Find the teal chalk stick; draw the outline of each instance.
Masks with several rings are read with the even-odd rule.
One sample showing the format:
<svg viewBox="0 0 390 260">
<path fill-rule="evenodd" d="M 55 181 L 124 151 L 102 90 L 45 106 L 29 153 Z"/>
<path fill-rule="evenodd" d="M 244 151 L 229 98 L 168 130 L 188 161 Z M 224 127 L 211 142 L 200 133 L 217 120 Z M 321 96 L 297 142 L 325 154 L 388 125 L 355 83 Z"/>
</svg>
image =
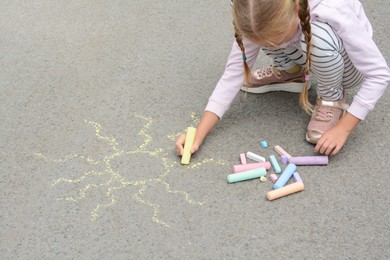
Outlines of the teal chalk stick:
<svg viewBox="0 0 390 260">
<path fill-rule="evenodd" d="M 233 183 L 248 180 L 258 178 L 262 176 L 266 176 L 266 170 L 264 167 L 261 167 L 241 172 L 237 173 L 229 174 L 227 177 L 228 184 L 229 183 Z"/>
<path fill-rule="evenodd" d="M 275 156 L 274 155 L 270 155 L 270 160 L 271 164 L 274 169 L 275 172 L 279 174 L 282 172 L 281 168 Z"/>
</svg>

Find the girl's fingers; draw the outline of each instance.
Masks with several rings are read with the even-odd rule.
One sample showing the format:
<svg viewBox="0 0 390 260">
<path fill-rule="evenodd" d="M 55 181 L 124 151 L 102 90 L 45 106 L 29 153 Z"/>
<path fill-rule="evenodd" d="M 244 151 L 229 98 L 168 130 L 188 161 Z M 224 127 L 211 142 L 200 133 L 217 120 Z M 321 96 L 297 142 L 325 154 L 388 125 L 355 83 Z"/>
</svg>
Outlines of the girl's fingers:
<svg viewBox="0 0 390 260">
<path fill-rule="evenodd" d="M 186 134 L 181 134 L 177 140 L 176 143 L 176 151 L 179 156 L 181 156 L 183 152 L 185 140 L 186 138 Z"/>
</svg>

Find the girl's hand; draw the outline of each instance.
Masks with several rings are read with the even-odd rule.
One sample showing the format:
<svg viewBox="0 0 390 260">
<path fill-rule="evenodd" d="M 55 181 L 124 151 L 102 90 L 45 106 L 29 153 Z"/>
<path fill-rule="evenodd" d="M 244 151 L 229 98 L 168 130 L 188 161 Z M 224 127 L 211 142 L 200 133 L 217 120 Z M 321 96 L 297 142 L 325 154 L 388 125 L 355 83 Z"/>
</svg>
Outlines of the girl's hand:
<svg viewBox="0 0 390 260">
<path fill-rule="evenodd" d="M 352 131 L 358 124 L 361 121 L 358 118 L 347 112 L 346 112 L 337 124 L 337 125 L 326 132 L 321 137 L 318 141 L 315 147 L 315 151 L 323 154 L 330 155 L 334 155 L 338 153 L 344 145 L 349 135 Z"/>
<path fill-rule="evenodd" d="M 205 111 L 203 115 L 197 128 L 196 134 L 195 138 L 194 143 L 191 149 L 191 154 L 192 154 L 198 151 L 205 138 L 208 133 L 212 130 L 219 120 L 219 117 L 215 114 L 211 112 L 207 111 Z M 177 154 L 182 157 L 186 136 L 186 134 L 181 134 L 178 138 L 175 145 L 176 147 Z"/>
<path fill-rule="evenodd" d="M 181 134 L 178 138 L 176 142 L 176 150 L 178 155 L 181 156 L 182 156 L 184 148 L 185 141 L 186 137 L 186 134 Z M 194 143 L 191 149 L 191 154 L 192 154 L 199 150 L 199 145 L 194 142 Z"/>
<path fill-rule="evenodd" d="M 336 126 L 324 133 L 321 138 L 317 141 L 317 143 L 315 147 L 315 151 L 320 153 L 323 154 L 330 155 L 334 155 L 338 153 L 344 145 L 349 135 L 349 132 L 343 129 L 340 126 L 336 125 Z"/>
</svg>

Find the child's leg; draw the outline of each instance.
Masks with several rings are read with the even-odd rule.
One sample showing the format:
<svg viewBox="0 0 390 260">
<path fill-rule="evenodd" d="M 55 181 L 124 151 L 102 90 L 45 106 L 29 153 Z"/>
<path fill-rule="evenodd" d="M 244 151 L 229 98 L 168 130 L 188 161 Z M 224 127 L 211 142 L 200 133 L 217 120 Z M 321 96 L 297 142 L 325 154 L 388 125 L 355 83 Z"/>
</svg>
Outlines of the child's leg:
<svg viewBox="0 0 390 260">
<path fill-rule="evenodd" d="M 334 101 L 342 99 L 344 88 L 349 88 L 360 84 L 363 79 L 363 75 L 354 67 L 346 52 L 342 41 L 332 28 L 328 24 L 320 22 L 314 22 L 311 27 L 312 29 L 312 44 L 311 67 L 312 73 L 317 77 L 317 96 L 323 100 Z M 306 53 L 306 44 L 302 38 L 302 48 Z"/>
<path fill-rule="evenodd" d="M 312 31 L 311 71 L 317 77 L 317 99 L 311 119 L 307 128 L 306 140 L 311 143 L 316 143 L 326 131 L 334 127 L 342 116 L 347 107 L 344 96 L 344 89 L 358 85 L 362 81 L 363 77 L 361 73 L 357 71 L 351 62 L 346 52 L 342 41 L 335 32 L 327 23 L 315 22 L 311 25 Z M 301 44 L 304 51 L 306 50 L 306 44 L 302 38 Z"/>
<path fill-rule="evenodd" d="M 305 58 L 302 52 L 294 46 L 290 46 L 285 48 L 263 48 L 264 53 L 273 60 L 273 65 L 258 69 L 254 71 L 250 80 L 251 88 L 243 87 L 242 90 L 252 93 L 256 93 L 258 94 L 273 91 L 284 91 L 298 93 L 302 91 L 304 83 L 304 75 L 302 67 L 305 65 Z"/>
</svg>

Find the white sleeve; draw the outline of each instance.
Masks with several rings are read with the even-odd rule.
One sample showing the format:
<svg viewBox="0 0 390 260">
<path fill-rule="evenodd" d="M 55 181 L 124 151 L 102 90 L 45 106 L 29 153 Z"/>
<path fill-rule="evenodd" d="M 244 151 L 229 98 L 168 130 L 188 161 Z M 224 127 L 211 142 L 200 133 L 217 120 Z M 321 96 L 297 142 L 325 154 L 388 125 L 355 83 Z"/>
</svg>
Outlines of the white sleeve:
<svg viewBox="0 0 390 260">
<path fill-rule="evenodd" d="M 383 56 L 378 48 L 372 38 L 372 31 L 371 26 L 365 14 L 362 5 L 357 1 L 352 1 L 352 6 L 350 1 L 340 1 L 334 9 L 328 11 L 331 15 L 327 18 L 327 22 L 334 28 L 336 32 L 343 41 L 347 53 L 351 61 L 358 71 L 364 75 L 364 80 L 361 87 L 358 91 L 347 111 L 363 121 L 368 114 L 375 106 L 384 93 L 390 81 L 390 70 Z"/>
<path fill-rule="evenodd" d="M 225 70 L 208 101 L 205 111 L 209 111 L 215 113 L 220 119 L 229 108 L 234 99 L 240 90 L 244 80 L 244 75 L 243 56 L 241 50 L 236 41 L 234 41 L 226 66 Z M 243 41 L 245 49 L 245 53 L 247 58 L 248 67 L 252 68 L 255 62 L 259 52 L 260 46 L 248 40 L 244 39 Z"/>
</svg>

